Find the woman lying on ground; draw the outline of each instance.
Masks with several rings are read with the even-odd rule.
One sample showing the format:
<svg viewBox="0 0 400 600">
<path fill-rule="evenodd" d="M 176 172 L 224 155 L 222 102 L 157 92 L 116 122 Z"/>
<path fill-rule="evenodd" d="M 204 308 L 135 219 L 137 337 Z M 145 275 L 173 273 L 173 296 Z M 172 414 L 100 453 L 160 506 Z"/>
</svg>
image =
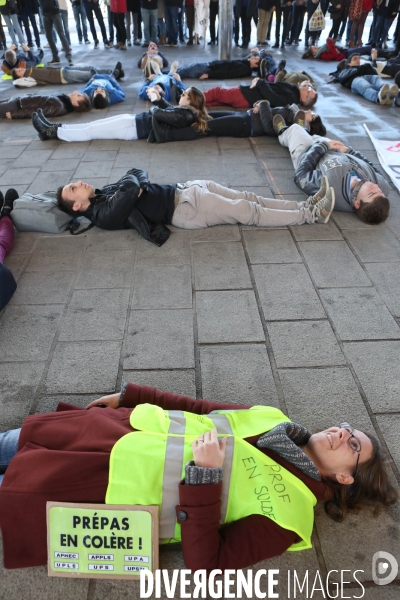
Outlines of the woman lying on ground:
<svg viewBox="0 0 400 600">
<path fill-rule="evenodd" d="M 168 542 L 181 540 L 185 564 L 188 569 L 240 569 L 292 549 L 310 548 L 313 523 L 313 508 L 317 500 L 325 500 L 325 511 L 333 520 L 342 521 L 349 511 L 371 505 L 376 513 L 380 505 L 388 506 L 396 502 L 397 494 L 391 483 L 377 439 L 344 423 L 312 435 L 305 427 L 291 422 L 277 408 L 260 406 L 252 407 L 197 400 L 128 383 L 121 392 L 90 402 L 87 410 L 60 402 L 56 413 L 28 416 L 21 429 L 0 434 L 0 462 L 5 473 L 0 489 L 0 524 L 3 536 L 5 567 L 13 568 L 43 565 L 47 562 L 46 533 L 46 501 L 125 504 L 156 504 L 154 497 L 161 498 L 160 539 Z M 185 453 L 194 459 L 186 464 L 184 481 L 180 481 Z M 135 491 L 135 473 L 142 483 Z M 170 476 L 164 477 L 164 461 L 169 460 L 166 471 Z M 166 443 L 170 450 L 166 459 Z"/>
<path fill-rule="evenodd" d="M 312 44 L 302 56 L 303 59 L 317 59 L 327 61 L 340 61 L 346 58 L 350 58 L 353 54 L 366 55 L 370 55 L 373 49 L 371 45 L 367 45 L 354 48 L 345 48 L 337 46 L 332 38 L 327 38 L 326 43 L 319 47 Z M 380 49 L 377 49 L 377 57 L 387 59 L 397 54 L 397 51 L 388 51 Z"/>
<path fill-rule="evenodd" d="M 326 130 L 320 117 L 311 110 L 302 111 L 296 104 L 273 108 L 272 109 L 268 100 L 261 100 L 256 103 L 253 108 L 245 112 L 225 111 L 210 111 L 209 116 L 213 118 L 208 123 L 206 131 L 202 132 L 195 128 L 187 127 L 178 129 L 169 127 L 156 119 L 156 114 L 153 119 L 153 130 L 155 139 L 158 143 L 193 140 L 207 136 L 247 137 L 256 137 L 265 135 L 277 137 L 273 125 L 273 117 L 278 114 L 292 124 L 296 123 L 307 129 L 311 135 L 326 135 Z"/>
<path fill-rule="evenodd" d="M 206 130 L 209 117 L 205 107 L 205 99 L 203 94 L 197 87 L 191 87 L 182 93 L 178 106 L 172 106 L 157 94 L 157 100 L 154 94 L 154 88 L 148 88 L 149 99 L 156 105 L 149 111 L 138 114 L 122 114 L 86 123 L 68 124 L 52 123 L 46 119 L 41 111 L 32 114 L 32 124 L 38 132 L 41 140 L 58 139 L 69 142 L 84 141 L 99 139 L 119 139 L 126 140 L 147 139 L 152 129 L 152 120 L 153 116 L 158 120 L 174 128 L 193 127 L 202 132 Z"/>
</svg>

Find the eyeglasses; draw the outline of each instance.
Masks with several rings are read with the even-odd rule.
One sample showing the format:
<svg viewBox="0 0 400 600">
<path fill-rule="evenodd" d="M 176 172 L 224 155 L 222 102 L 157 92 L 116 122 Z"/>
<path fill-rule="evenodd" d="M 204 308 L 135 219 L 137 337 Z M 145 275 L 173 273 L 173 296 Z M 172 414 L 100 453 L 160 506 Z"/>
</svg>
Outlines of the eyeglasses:
<svg viewBox="0 0 400 600">
<path fill-rule="evenodd" d="M 362 446 L 360 442 L 353 433 L 354 429 L 346 422 L 344 422 L 339 425 L 339 427 L 349 433 L 350 437 L 348 438 L 347 443 L 353 452 L 357 453 L 357 460 L 353 477 L 357 476 L 356 475 L 360 456 L 361 449 L 362 451 Z"/>
</svg>

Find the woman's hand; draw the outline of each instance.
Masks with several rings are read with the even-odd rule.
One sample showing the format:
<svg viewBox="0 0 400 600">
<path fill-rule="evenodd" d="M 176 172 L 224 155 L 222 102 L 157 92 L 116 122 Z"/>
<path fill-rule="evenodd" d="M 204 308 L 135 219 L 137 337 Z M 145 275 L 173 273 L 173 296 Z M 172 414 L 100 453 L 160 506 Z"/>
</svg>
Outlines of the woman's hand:
<svg viewBox="0 0 400 600">
<path fill-rule="evenodd" d="M 85 409 L 89 409 L 97 406 L 101 404 L 101 405 L 105 405 L 110 408 L 117 409 L 119 405 L 120 396 L 120 393 L 119 393 L 108 395 L 100 398 L 91 402 Z"/>
<path fill-rule="evenodd" d="M 219 442 L 216 429 L 212 429 L 211 432 L 207 432 L 204 434 L 199 435 L 198 439 L 192 443 L 195 465 L 199 467 L 216 468 L 222 467 L 224 461 L 227 438 L 222 438 Z"/>
</svg>

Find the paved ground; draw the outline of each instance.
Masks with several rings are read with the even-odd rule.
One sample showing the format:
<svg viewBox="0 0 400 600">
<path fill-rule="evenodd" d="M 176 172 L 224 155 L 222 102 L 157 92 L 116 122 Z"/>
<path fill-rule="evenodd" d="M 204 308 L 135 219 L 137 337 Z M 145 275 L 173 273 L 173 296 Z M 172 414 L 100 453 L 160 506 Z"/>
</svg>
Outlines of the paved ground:
<svg viewBox="0 0 400 600">
<path fill-rule="evenodd" d="M 129 380 L 171 391 L 227 402 L 270 404 L 281 407 L 291 418 L 315 430 L 344 420 L 377 435 L 392 457 L 393 479 L 399 481 L 400 458 L 399 431 L 400 329 L 400 211 L 399 194 L 391 191 L 391 214 L 385 226 L 367 227 L 351 215 L 336 213 L 328 226 L 303 226 L 270 230 L 231 226 L 193 232 L 174 229 L 168 243 L 160 249 L 140 239 L 134 231 L 108 232 L 95 229 L 77 239 L 68 235 L 17 234 L 14 252 L 6 261 L 18 280 L 18 289 L 10 305 L 0 315 L 0 390 L 1 430 L 19 426 L 28 414 L 53 410 L 61 399 L 84 406 L 95 397 L 119 389 L 122 381 Z M 164 184 L 204 177 L 232 187 L 253 190 L 264 195 L 303 199 L 293 182 L 291 160 L 275 139 L 215 139 L 158 146 L 140 142 L 103 141 L 75 144 L 39 141 L 29 121 L 0 124 L 0 188 L 16 187 L 20 193 L 45 191 L 81 177 L 98 186 L 115 180 L 132 166 L 147 168 L 151 179 Z M 364 515 L 350 517 L 343 525 L 332 524 L 318 508 L 313 550 L 283 556 L 255 567 L 281 569 L 279 597 L 289 597 L 285 582 L 288 570 L 309 571 L 312 582 L 318 569 L 323 579 L 331 569 L 363 570 L 357 576 L 365 583 L 367 600 L 400 599 L 399 585 L 378 588 L 372 583 L 371 560 L 375 551 L 386 550 L 399 557 L 399 506 L 373 520 Z M 398 109 L 375 106 L 325 81 L 333 65 L 300 61 L 301 48 L 288 48 L 284 53 L 290 68 L 309 70 L 319 84 L 320 98 L 316 107 L 328 125 L 329 135 L 357 148 L 377 164 L 376 154 L 361 125 L 364 121 L 379 138 L 398 140 Z M 0 598 L 54 600 L 109 600 L 140 597 L 137 584 L 47 578 L 45 567 L 7 572 L 0 567 Z M 141 77 L 135 65 L 141 48 L 130 49 L 123 56 L 127 101 L 106 111 L 65 119 L 70 122 L 145 110 L 145 103 L 136 99 Z M 122 53 L 75 46 L 74 63 L 113 66 Z M 217 58 L 216 47 L 166 49 L 167 58 L 184 62 Z M 179 551 L 171 549 L 161 552 L 162 568 L 183 567 Z M 344 574 L 353 585 L 342 597 L 360 597 L 360 588 L 349 573 Z M 0 99 L 13 95 L 13 85 L 0 83 Z M 312 597 L 304 592 L 296 597 L 324 598 L 319 590 Z M 206 82 L 199 84 L 204 90 L 213 84 Z M 63 91 L 72 91 L 73 86 L 62 86 Z M 234 48 L 234 57 L 243 52 Z"/>
</svg>

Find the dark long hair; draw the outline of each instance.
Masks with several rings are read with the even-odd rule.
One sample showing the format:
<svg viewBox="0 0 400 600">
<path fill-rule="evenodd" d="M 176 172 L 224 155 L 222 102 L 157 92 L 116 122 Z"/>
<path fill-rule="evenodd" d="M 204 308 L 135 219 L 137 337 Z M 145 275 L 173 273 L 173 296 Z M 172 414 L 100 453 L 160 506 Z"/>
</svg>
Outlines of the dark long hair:
<svg viewBox="0 0 400 600">
<path fill-rule="evenodd" d="M 203 134 L 207 131 L 208 127 L 207 121 L 213 118 L 209 116 L 205 104 L 205 97 L 202 91 L 192 85 L 187 91 L 190 102 L 190 106 L 187 106 L 196 114 L 196 122 L 192 126 L 194 127 Z"/>
<path fill-rule="evenodd" d="M 373 456 L 369 460 L 358 465 L 357 472 L 354 481 L 351 485 L 343 485 L 334 480 L 326 478 L 324 480 L 334 495 L 325 502 L 325 512 L 334 520 L 339 522 L 343 521 L 349 511 L 357 511 L 367 506 L 372 507 L 374 516 L 378 514 L 382 506 L 388 507 L 396 502 L 398 498 L 398 494 L 396 490 L 390 482 L 388 472 L 385 463 L 385 458 L 379 443 L 376 438 L 368 434 L 372 444 L 373 450 Z"/>
</svg>

